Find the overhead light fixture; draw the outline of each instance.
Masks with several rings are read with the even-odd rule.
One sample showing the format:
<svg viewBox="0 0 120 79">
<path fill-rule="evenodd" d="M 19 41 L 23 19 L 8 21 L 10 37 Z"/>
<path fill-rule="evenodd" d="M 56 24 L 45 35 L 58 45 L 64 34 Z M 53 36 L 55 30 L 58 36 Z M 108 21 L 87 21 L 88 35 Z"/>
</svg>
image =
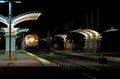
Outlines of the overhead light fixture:
<svg viewBox="0 0 120 79">
<path fill-rule="evenodd" d="M 8 0 L 0 0 L 0 3 L 4 3 L 8 2 Z M 12 1 L 15 3 L 21 3 L 21 1 Z"/>
<path fill-rule="evenodd" d="M 13 1 L 16 3 L 21 3 L 21 1 Z"/>
<path fill-rule="evenodd" d="M 0 0 L 0 3 L 6 3 L 8 1 L 2 0 Z"/>
</svg>

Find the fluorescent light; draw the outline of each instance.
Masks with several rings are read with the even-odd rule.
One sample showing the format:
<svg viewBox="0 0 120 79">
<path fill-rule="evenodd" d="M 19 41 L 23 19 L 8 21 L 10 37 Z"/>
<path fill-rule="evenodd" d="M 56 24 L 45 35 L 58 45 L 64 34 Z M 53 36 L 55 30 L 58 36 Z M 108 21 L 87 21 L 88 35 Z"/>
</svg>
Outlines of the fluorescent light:
<svg viewBox="0 0 120 79">
<path fill-rule="evenodd" d="M 0 3 L 6 3 L 8 1 L 1 0 L 3 1 L 0 0 Z"/>
<path fill-rule="evenodd" d="M 9 1 L 1 0 L 0 1 L 0 3 L 5 3 Z M 12 1 L 15 3 L 21 3 L 21 1 Z"/>
<path fill-rule="evenodd" d="M 14 1 L 14 3 L 21 3 L 21 1 Z"/>
</svg>

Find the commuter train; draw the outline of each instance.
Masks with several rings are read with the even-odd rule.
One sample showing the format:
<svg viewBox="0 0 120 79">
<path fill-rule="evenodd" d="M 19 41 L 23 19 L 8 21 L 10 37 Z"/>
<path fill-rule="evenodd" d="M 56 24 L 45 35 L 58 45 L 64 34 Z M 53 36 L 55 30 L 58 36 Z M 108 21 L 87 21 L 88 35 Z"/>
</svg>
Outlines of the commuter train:
<svg viewBox="0 0 120 79">
<path fill-rule="evenodd" d="M 22 42 L 22 46 L 20 46 L 24 49 L 35 51 L 38 49 L 38 36 L 33 34 L 29 34 L 31 35 L 26 35 L 23 40 Z"/>
</svg>

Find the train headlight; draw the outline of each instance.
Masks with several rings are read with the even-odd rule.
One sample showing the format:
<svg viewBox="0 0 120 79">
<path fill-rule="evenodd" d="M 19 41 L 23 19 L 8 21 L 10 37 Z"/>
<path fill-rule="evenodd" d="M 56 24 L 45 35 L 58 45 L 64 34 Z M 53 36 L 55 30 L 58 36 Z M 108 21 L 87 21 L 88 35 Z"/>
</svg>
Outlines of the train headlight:
<svg viewBox="0 0 120 79">
<path fill-rule="evenodd" d="M 30 38 L 30 42 L 34 42 L 35 39 L 32 37 Z"/>
</svg>

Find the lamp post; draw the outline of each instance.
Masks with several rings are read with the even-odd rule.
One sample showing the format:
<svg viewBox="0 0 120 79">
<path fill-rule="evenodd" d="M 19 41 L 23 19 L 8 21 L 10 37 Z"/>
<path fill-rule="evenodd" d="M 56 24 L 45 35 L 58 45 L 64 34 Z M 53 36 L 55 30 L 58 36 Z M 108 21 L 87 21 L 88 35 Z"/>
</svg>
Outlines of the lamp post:
<svg viewBox="0 0 120 79">
<path fill-rule="evenodd" d="M 9 11 L 8 18 L 8 22 L 9 26 L 8 24 L 9 28 L 8 26 L 9 31 L 8 35 L 9 33 L 9 59 L 11 63 L 11 24 L 12 12 L 12 3 L 13 1 L 11 0 L 1 0 L 0 3 L 4 3 L 8 2 L 9 6 Z M 14 1 L 15 3 L 21 3 L 21 1 Z"/>
<path fill-rule="evenodd" d="M 12 11 L 12 4 L 11 0 L 9 0 L 9 58 L 11 63 L 11 23 Z"/>
<path fill-rule="evenodd" d="M 104 64 L 108 62 L 106 57 L 104 57 L 104 54 L 102 50 L 101 55 L 101 57 L 99 59 L 99 63 L 100 63 Z M 112 27 L 109 29 L 104 31 L 104 33 L 113 32 L 119 31 L 119 29 L 115 29 Z"/>
</svg>

